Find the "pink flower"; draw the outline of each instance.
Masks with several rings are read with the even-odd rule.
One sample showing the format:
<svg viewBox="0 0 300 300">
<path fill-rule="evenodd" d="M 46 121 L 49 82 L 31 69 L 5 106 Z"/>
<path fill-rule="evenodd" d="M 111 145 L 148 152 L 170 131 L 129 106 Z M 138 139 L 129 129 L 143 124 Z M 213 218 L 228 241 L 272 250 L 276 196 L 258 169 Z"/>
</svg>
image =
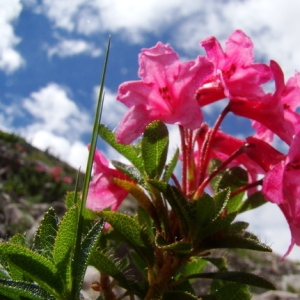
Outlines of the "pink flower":
<svg viewBox="0 0 300 300">
<path fill-rule="evenodd" d="M 278 205 L 285 216 L 289 225 L 291 233 L 291 243 L 283 259 L 289 254 L 295 244 L 300 246 L 300 169 L 300 132 L 298 132 L 294 138 L 286 158 L 282 160 L 271 169 L 264 178 L 262 191 L 267 200 Z"/>
<path fill-rule="evenodd" d="M 230 109 L 234 114 L 254 120 L 254 125 L 260 137 L 265 134 L 266 140 L 271 140 L 272 137 L 267 130 L 268 129 L 279 136 L 284 141 L 288 144 L 290 144 L 295 133 L 293 124 L 285 119 L 284 110 L 285 108 L 282 102 L 282 97 L 285 92 L 285 88 L 283 72 L 279 66 L 275 61 L 271 61 L 270 66 L 272 72 L 274 76 L 276 90 L 274 94 L 269 93 L 252 99 L 240 97 L 232 98 L 229 103 Z"/>
<path fill-rule="evenodd" d="M 272 75 L 268 66 L 260 63 L 253 63 L 254 59 L 253 50 L 253 44 L 250 38 L 244 34 L 241 30 L 236 30 L 228 39 L 226 43 L 226 52 L 223 51 L 219 43 L 215 37 L 209 37 L 200 43 L 206 51 L 208 60 L 214 64 L 214 75 L 206 79 L 204 83 L 198 91 L 198 103 L 202 106 L 226 97 L 228 98 L 237 97 L 244 97 L 249 99 L 264 95 L 263 90 L 260 85 L 267 82 L 271 79 Z"/>
<path fill-rule="evenodd" d="M 109 167 L 109 163 L 100 151 L 96 150 L 95 152 L 94 159 L 93 171 L 94 171 L 93 177 L 90 183 L 89 188 L 86 205 L 88 208 L 94 211 L 100 211 L 106 208 L 111 207 L 112 211 L 116 211 L 124 199 L 128 194 L 128 192 L 113 182 L 113 178 L 128 179 L 124 174 L 117 170 Z"/>
<path fill-rule="evenodd" d="M 275 93 L 272 97 L 274 103 L 273 107 L 276 107 L 277 101 L 281 111 L 281 121 L 274 124 L 273 119 L 270 113 L 272 110 L 271 106 L 268 110 L 269 120 L 269 125 L 264 122 L 264 120 L 252 122 L 253 127 L 256 129 L 258 137 L 268 142 L 272 142 L 274 133 L 278 134 L 284 141 L 290 144 L 294 135 L 300 131 L 300 115 L 295 111 L 300 105 L 300 73 L 296 73 L 293 77 L 289 79 L 285 86 L 283 74 L 279 66 L 277 66 L 277 71 L 273 68 L 277 75 L 280 71 L 282 74 L 278 76 L 278 75 L 275 76 L 276 86 L 277 91 Z M 278 127 L 276 130 L 274 127 L 274 125 Z"/>
<path fill-rule="evenodd" d="M 195 99 L 195 93 L 202 82 L 208 75 L 212 73 L 213 68 L 212 64 L 203 57 L 197 57 L 195 61 L 180 62 L 178 56 L 169 45 L 163 45 L 160 41 L 157 45 L 149 49 L 143 49 L 139 56 L 139 64 L 140 62 L 139 75 L 141 80 L 137 81 L 125 82 L 119 87 L 117 99 L 130 108 L 120 122 L 116 135 L 118 141 L 127 144 L 131 142 L 141 135 L 148 124 L 155 120 L 160 120 L 166 123 L 173 124 L 179 124 L 190 129 L 195 129 L 199 127 L 203 119 L 201 111 Z"/>
</svg>

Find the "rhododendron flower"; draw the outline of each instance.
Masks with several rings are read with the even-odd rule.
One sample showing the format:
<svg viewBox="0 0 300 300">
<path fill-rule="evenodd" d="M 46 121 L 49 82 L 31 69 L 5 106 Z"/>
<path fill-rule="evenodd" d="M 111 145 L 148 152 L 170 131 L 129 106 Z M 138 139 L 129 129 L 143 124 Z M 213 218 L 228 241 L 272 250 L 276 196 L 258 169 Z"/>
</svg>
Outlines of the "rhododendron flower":
<svg viewBox="0 0 300 300">
<path fill-rule="evenodd" d="M 242 116 L 261 123 L 260 127 L 254 125 L 258 131 L 260 137 L 266 132 L 266 128 L 279 136 L 284 141 L 288 144 L 290 144 L 295 133 L 293 124 L 285 119 L 284 114 L 284 106 L 282 102 L 282 98 L 285 93 L 284 75 L 280 67 L 275 61 L 271 61 L 270 66 L 272 72 L 274 76 L 276 90 L 274 94 L 269 93 L 259 97 L 251 99 L 247 98 L 237 97 L 231 99 L 229 105 L 232 112 L 237 115 Z M 269 136 L 267 140 L 271 139 Z"/>
<path fill-rule="evenodd" d="M 285 140 L 289 145 L 292 140 L 292 138 L 296 133 L 300 131 L 300 115 L 295 111 L 300 105 L 300 73 L 296 73 L 293 77 L 289 79 L 285 86 L 283 74 L 281 70 L 278 65 L 277 69 L 279 69 L 276 73 L 281 72 L 283 75 L 277 76 L 277 90 L 272 98 L 278 98 L 273 101 L 275 104 L 278 100 L 280 106 L 282 107 L 284 123 L 283 125 L 278 124 L 278 122 L 268 121 L 272 124 L 279 127 L 279 131 L 274 128 L 271 130 L 263 124 L 257 121 L 252 121 L 252 126 L 256 129 L 258 137 L 268 142 L 272 142 L 274 133 L 276 133 L 282 137 L 286 136 Z M 285 130 L 284 135 L 278 133 L 284 130 Z M 268 115 L 272 109 L 273 108 L 269 108 Z"/>
<path fill-rule="evenodd" d="M 94 211 L 100 211 L 106 208 L 111 207 L 112 211 L 116 211 L 119 206 L 128 194 L 128 192 L 113 182 L 113 178 L 128 179 L 124 174 L 117 170 L 109 167 L 109 162 L 100 151 L 96 150 L 94 156 L 93 177 L 90 183 L 88 193 L 86 207 Z"/>
<path fill-rule="evenodd" d="M 300 131 L 294 138 L 286 158 L 281 161 L 270 170 L 264 178 L 262 191 L 267 200 L 278 205 L 287 219 L 291 232 L 291 243 L 286 253 L 283 258 L 285 258 L 290 252 L 295 244 L 300 245 L 300 168 Z"/>
<path fill-rule="evenodd" d="M 195 99 L 195 94 L 198 88 L 206 77 L 212 73 L 214 66 L 203 57 L 197 57 L 195 61 L 180 62 L 177 54 L 169 45 L 165 45 L 159 42 L 157 45 L 149 49 L 143 49 L 139 56 L 139 75 L 141 80 L 137 81 L 125 82 L 119 87 L 117 99 L 130 108 L 120 122 L 116 135 L 118 141 L 127 144 L 131 142 L 141 135 L 148 124 L 155 120 L 160 120 L 166 123 L 173 124 L 179 124 L 190 129 L 195 129 L 199 127 L 203 119 L 201 111 Z"/>
<path fill-rule="evenodd" d="M 197 96 L 198 101 L 201 107 L 202 106 L 226 97 L 228 98 L 237 97 L 244 97 L 250 99 L 254 97 L 263 96 L 264 94 L 261 84 L 268 82 L 272 77 L 270 69 L 267 65 L 260 63 L 254 63 L 253 44 L 250 38 L 244 34 L 241 30 L 237 30 L 231 34 L 226 43 L 226 49 L 224 53 L 219 43 L 215 37 L 210 37 L 201 42 L 200 45 L 203 46 L 207 54 L 207 58 L 214 64 L 214 76 L 208 77 L 198 91 Z"/>
</svg>

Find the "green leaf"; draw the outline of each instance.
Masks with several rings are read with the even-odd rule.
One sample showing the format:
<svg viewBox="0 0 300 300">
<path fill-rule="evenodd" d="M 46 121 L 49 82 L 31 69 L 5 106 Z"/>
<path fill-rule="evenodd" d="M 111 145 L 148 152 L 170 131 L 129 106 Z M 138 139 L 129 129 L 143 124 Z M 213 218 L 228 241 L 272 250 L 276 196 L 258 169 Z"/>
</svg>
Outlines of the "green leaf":
<svg viewBox="0 0 300 300">
<path fill-rule="evenodd" d="M 210 184 L 215 194 L 216 193 L 219 191 L 219 185 L 222 178 L 222 176 L 224 172 L 221 171 L 215 176 L 213 178 L 210 182 Z M 219 160 L 215 159 L 211 159 L 209 163 L 209 174 L 211 174 L 216 168 L 220 166 L 222 162 Z"/>
<path fill-rule="evenodd" d="M 144 184 L 144 180 L 140 173 L 138 169 L 132 166 L 121 163 L 122 162 L 112 160 L 111 162 L 114 167 L 129 177 L 129 178 L 142 185 Z"/>
<path fill-rule="evenodd" d="M 115 177 L 114 182 L 127 191 L 135 198 L 142 208 L 146 210 L 155 221 L 158 222 L 159 218 L 157 214 L 157 212 L 152 202 L 143 189 L 135 183 L 129 181 L 116 178 Z"/>
<path fill-rule="evenodd" d="M 10 279 L 20 281 L 24 280 L 24 275 L 22 271 L 17 267 L 9 261 L 5 261 L 7 270 L 9 270 Z M 19 245 L 28 248 L 28 247 L 26 244 L 25 235 L 17 234 L 10 238 L 9 243 Z"/>
<path fill-rule="evenodd" d="M 216 237 L 215 239 L 212 239 L 204 245 L 206 249 L 229 248 L 236 248 L 253 250 L 265 252 L 272 252 L 271 248 L 255 239 L 246 237 L 236 234 L 237 235 L 231 234 L 227 235 L 225 235 Z"/>
<path fill-rule="evenodd" d="M 244 201 L 239 209 L 239 213 L 254 209 L 266 203 L 268 203 L 267 202 L 261 192 L 261 190 L 250 195 L 249 198 Z"/>
<path fill-rule="evenodd" d="M 203 257 L 202 259 L 207 261 L 214 265 L 214 266 L 218 268 L 218 270 L 223 272 L 226 271 L 227 271 L 227 267 L 225 258 L 208 257 Z"/>
<path fill-rule="evenodd" d="M 179 241 L 171 244 L 159 246 L 163 249 L 169 251 L 171 251 L 176 254 L 180 254 L 185 255 L 190 254 L 193 248 L 192 245 L 192 243 L 184 241 Z"/>
<path fill-rule="evenodd" d="M 142 173 L 144 172 L 144 167 L 142 158 L 138 154 L 134 147 L 130 145 L 126 145 L 118 143 L 116 140 L 114 133 L 108 129 L 108 128 L 101 124 L 100 123 L 98 132 L 100 136 L 103 140 L 104 140 L 116 150 L 126 158 Z"/>
<path fill-rule="evenodd" d="M 124 275 L 122 271 L 119 267 L 118 264 L 111 259 L 105 254 L 99 251 L 95 251 L 92 255 L 89 263 L 93 266 L 100 271 L 105 273 L 112 277 L 113 278 L 118 282 L 120 286 L 127 290 L 131 290 L 131 287 L 129 282 L 125 276 Z"/>
<path fill-rule="evenodd" d="M 209 195 L 204 193 L 201 197 L 201 198 L 192 202 L 191 201 L 191 206 L 195 206 L 195 217 L 194 221 L 197 222 L 197 226 L 195 226 L 195 231 L 198 232 L 204 226 L 212 222 L 216 215 L 215 203 L 213 198 Z"/>
<path fill-rule="evenodd" d="M 214 280 L 211 287 L 211 293 L 217 298 L 213 298 L 213 299 L 220 300 L 250 300 L 251 298 L 248 287 L 245 285 L 240 284 L 235 282 L 230 282 L 218 280 Z"/>
<path fill-rule="evenodd" d="M 174 212 L 178 217 L 183 228 L 184 232 L 189 232 L 189 231 L 194 224 L 192 224 L 190 216 L 191 216 L 191 210 L 188 201 L 179 189 L 174 186 L 172 186 L 161 181 L 155 180 L 149 180 L 149 183 L 155 187 L 160 191 L 161 191 L 170 205 Z"/>
<path fill-rule="evenodd" d="M 215 218 L 216 218 L 222 213 L 226 206 L 230 196 L 230 192 L 231 194 L 230 188 L 226 188 L 220 191 L 216 194 L 215 194 L 213 198 L 215 203 L 216 213 Z"/>
<path fill-rule="evenodd" d="M 228 214 L 227 214 L 224 216 L 220 217 L 201 229 L 198 238 L 199 240 L 203 239 L 216 233 L 220 231 L 223 232 L 225 232 L 229 227 L 235 218 L 237 214 L 236 212 Z"/>
<path fill-rule="evenodd" d="M 88 263 L 93 251 L 94 251 L 97 245 L 102 231 L 104 226 L 104 224 L 103 220 L 98 220 L 88 233 L 83 240 L 81 244 L 80 253 L 78 260 L 78 261 L 74 262 L 74 263 L 73 267 L 76 272 L 74 272 L 75 280 L 75 285 L 77 288 L 77 292 L 79 293 L 82 286 L 82 284 L 85 274 Z"/>
<path fill-rule="evenodd" d="M 48 258 L 52 258 L 52 253 L 54 245 L 56 235 L 58 227 L 58 219 L 56 214 L 53 208 L 51 208 L 45 213 L 44 217 L 40 223 L 40 224 L 36 231 L 33 242 L 32 250 Z"/>
<path fill-rule="evenodd" d="M 243 272 L 232 271 L 228 272 L 218 272 L 204 273 L 194 274 L 187 277 L 190 278 L 204 278 L 215 279 L 234 282 L 253 286 L 257 287 L 271 290 L 275 290 L 276 288 L 274 285 L 262 277 L 254 274 Z"/>
<path fill-rule="evenodd" d="M 223 174 L 219 184 L 219 189 L 224 189 L 228 187 L 230 187 L 231 191 L 232 192 L 248 183 L 248 172 L 244 169 L 240 167 L 233 167 L 231 168 L 226 170 Z"/>
<path fill-rule="evenodd" d="M 135 251 L 149 263 L 152 265 L 154 261 L 152 245 L 149 243 L 150 239 L 143 230 L 141 226 L 137 222 L 134 218 L 118 212 L 102 211 L 98 213 L 100 217 L 103 217 L 114 229 L 118 231 L 118 232 L 135 250 Z"/>
<path fill-rule="evenodd" d="M 172 300 L 176 299 L 185 300 L 201 300 L 201 298 L 199 298 L 196 296 L 185 292 L 179 291 L 170 291 L 172 292 L 168 292 L 164 293 L 164 294 L 161 299 L 164 300 Z"/>
<path fill-rule="evenodd" d="M 153 241 L 155 237 L 154 231 L 154 227 L 153 220 L 150 216 L 149 213 L 140 206 L 139 206 L 137 210 L 137 216 L 138 222 L 146 233 L 150 238 L 151 241 Z"/>
<path fill-rule="evenodd" d="M 60 270 L 60 273 L 65 282 L 67 287 L 70 288 L 72 283 L 72 274 L 71 270 L 72 266 L 72 260 L 75 246 L 74 248 L 77 229 L 78 212 L 78 208 L 75 204 L 73 207 L 66 212 L 61 221 L 59 225 L 57 233 L 53 250 L 53 259 L 58 270 Z"/>
<path fill-rule="evenodd" d="M 133 263 L 134 263 L 136 269 L 142 274 L 143 278 L 147 280 L 148 278 L 148 272 L 147 274 L 148 267 L 145 261 L 135 252 L 131 251 L 129 254 L 130 258 L 131 258 Z"/>
<path fill-rule="evenodd" d="M 62 280 L 54 263 L 45 257 L 22 246 L 8 243 L 2 243 L 0 246 L 0 255 L 3 255 L 5 259 L 9 260 L 11 264 L 12 264 L 20 270 L 29 278 L 33 281 L 37 283 L 43 288 L 51 294 L 55 296 L 58 296 L 57 299 L 60 299 L 59 295 L 63 294 L 63 285 Z"/>
<path fill-rule="evenodd" d="M 229 187 L 231 192 L 233 192 L 239 188 L 240 188 L 248 184 L 248 174 L 246 170 L 240 167 L 232 167 L 224 172 L 221 179 L 219 183 L 219 189 L 224 189 L 228 187 Z M 233 212 L 238 210 L 242 202 L 245 192 L 241 192 L 232 198 L 230 198 L 227 204 L 226 208 L 229 213 Z"/>
<path fill-rule="evenodd" d="M 175 169 L 176 166 L 179 158 L 179 149 L 177 148 L 171 160 L 167 166 L 166 164 L 166 168 L 164 173 L 163 174 L 162 180 L 166 182 L 168 182 Z"/>
<path fill-rule="evenodd" d="M 56 299 L 36 284 L 18 281 L 8 280 L 4 280 L 0 279 L 0 295 L 3 296 L 7 297 L 10 299 L 15 299 L 17 300 L 25 298 L 25 299 L 40 300 L 54 300 Z"/>
<path fill-rule="evenodd" d="M 176 280 L 177 280 L 183 277 L 186 277 L 192 274 L 196 274 L 201 272 L 207 264 L 207 261 L 204 259 L 197 257 L 191 257 L 189 261 L 183 267 L 179 272 L 180 273 L 176 276 Z"/>
<path fill-rule="evenodd" d="M 145 170 L 148 175 L 150 179 L 159 179 L 161 175 L 165 165 L 168 151 L 169 137 L 168 130 L 166 125 L 160 121 L 154 121 L 147 126 L 142 138 L 142 156 L 144 163 Z"/>
<path fill-rule="evenodd" d="M 17 234 L 16 234 L 10 238 L 9 242 L 15 244 L 19 245 L 26 246 L 26 242 L 25 235 Z"/>
</svg>

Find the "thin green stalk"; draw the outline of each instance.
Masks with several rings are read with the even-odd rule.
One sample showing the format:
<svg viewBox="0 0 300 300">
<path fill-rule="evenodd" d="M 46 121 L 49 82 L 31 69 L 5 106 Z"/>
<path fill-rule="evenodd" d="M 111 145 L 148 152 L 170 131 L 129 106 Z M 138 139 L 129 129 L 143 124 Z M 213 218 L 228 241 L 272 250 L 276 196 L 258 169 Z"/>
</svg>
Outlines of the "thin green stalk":
<svg viewBox="0 0 300 300">
<path fill-rule="evenodd" d="M 105 77 L 107 66 L 110 44 L 110 36 L 108 40 L 102 73 L 100 84 L 100 88 L 98 100 L 96 110 L 91 141 L 90 146 L 85 176 L 83 185 L 82 196 L 82 201 L 80 201 L 79 206 L 78 226 L 77 227 L 75 247 L 74 254 L 74 260 L 75 264 L 73 266 L 73 276 L 72 295 L 72 299 L 79 299 L 78 287 L 75 286 L 76 278 L 77 265 L 76 264 L 79 260 L 83 228 L 84 217 L 83 214 L 83 209 L 85 206 L 88 192 L 89 184 L 91 177 L 91 173 L 93 164 L 94 154 L 96 147 L 98 132 L 99 125 L 101 118 L 104 96 L 104 85 Z"/>
</svg>

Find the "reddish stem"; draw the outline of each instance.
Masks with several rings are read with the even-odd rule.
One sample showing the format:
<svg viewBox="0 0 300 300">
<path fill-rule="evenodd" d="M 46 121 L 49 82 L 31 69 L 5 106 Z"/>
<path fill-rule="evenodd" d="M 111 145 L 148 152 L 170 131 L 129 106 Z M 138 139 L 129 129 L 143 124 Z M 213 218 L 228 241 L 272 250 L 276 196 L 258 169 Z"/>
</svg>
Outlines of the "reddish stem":
<svg viewBox="0 0 300 300">
<path fill-rule="evenodd" d="M 211 146 L 213 139 L 221 123 L 227 114 L 230 110 L 228 104 L 217 119 L 212 129 L 207 132 L 206 137 L 205 139 L 200 153 L 202 154 L 200 165 L 200 170 L 199 183 L 201 183 L 205 178 L 207 168 L 209 161 Z"/>
<path fill-rule="evenodd" d="M 204 190 L 207 185 L 221 170 L 225 169 L 227 165 L 235 159 L 235 158 L 244 153 L 245 148 L 249 144 L 245 144 L 242 146 L 237 150 L 229 157 L 219 166 L 207 177 L 204 179 L 198 188 L 193 198 L 195 200 L 199 198 L 203 193 Z"/>
<path fill-rule="evenodd" d="M 251 188 L 261 185 L 262 185 L 263 181 L 262 179 L 256 181 L 241 187 L 230 194 L 230 198 L 232 198 L 240 193 L 250 189 Z"/>
<path fill-rule="evenodd" d="M 179 124 L 179 128 L 181 140 L 182 161 L 182 191 L 185 195 L 186 194 L 187 188 L 186 184 L 187 182 L 187 150 L 185 142 L 185 129 L 180 125 Z"/>
</svg>

